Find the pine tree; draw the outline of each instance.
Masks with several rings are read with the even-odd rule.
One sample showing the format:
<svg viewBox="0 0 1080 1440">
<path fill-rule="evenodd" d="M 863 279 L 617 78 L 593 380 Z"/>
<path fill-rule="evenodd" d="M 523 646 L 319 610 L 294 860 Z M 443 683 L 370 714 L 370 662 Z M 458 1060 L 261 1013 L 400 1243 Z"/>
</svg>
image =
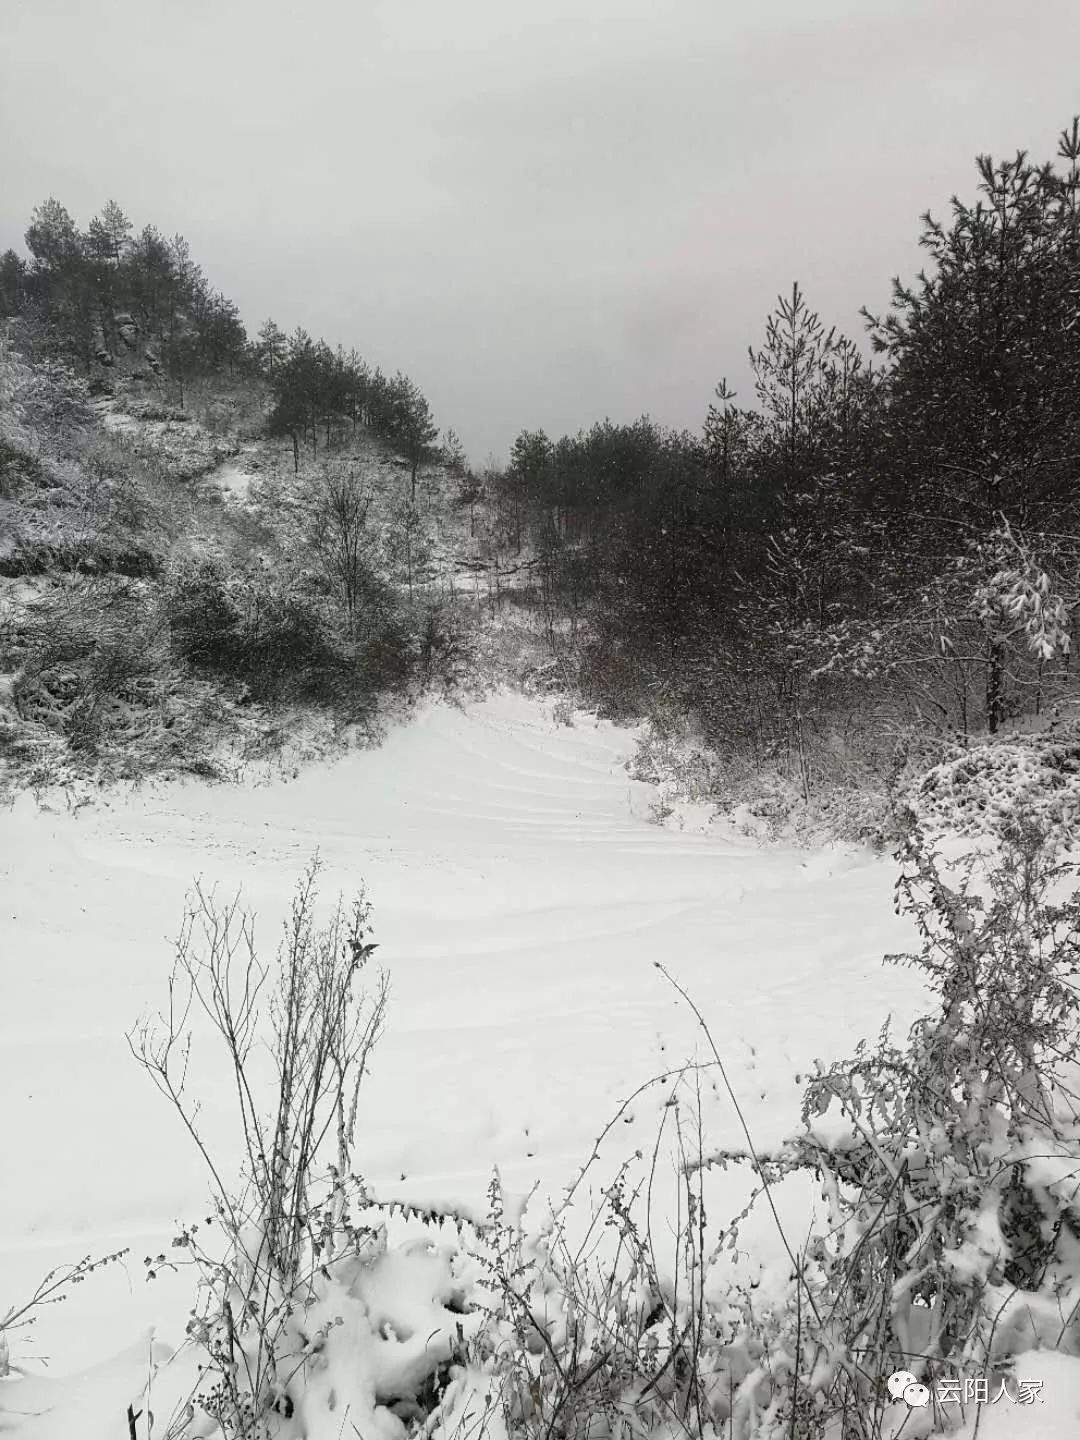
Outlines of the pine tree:
<svg viewBox="0 0 1080 1440">
<path fill-rule="evenodd" d="M 260 369 L 272 380 L 277 366 L 281 364 L 287 352 L 287 337 L 272 318 L 268 318 L 259 330 L 257 337 L 257 352 Z"/>
<path fill-rule="evenodd" d="M 978 156 L 979 199 L 972 205 L 953 197 L 949 227 L 925 214 L 921 242 L 932 263 L 910 287 L 894 280 L 893 311 L 882 319 L 865 312 L 874 344 L 889 362 L 889 426 L 893 441 L 894 490 L 911 509 L 988 528 L 1002 515 L 1022 525 L 1069 508 L 1075 489 L 1075 457 L 1080 451 L 1080 422 L 1075 401 L 1080 381 L 1080 220 L 1080 121 L 1059 136 L 1058 158 L 1067 162 L 1064 173 L 1031 162 L 1023 151 L 1005 163 Z"/>
<path fill-rule="evenodd" d="M 0 256 L 0 316 L 8 317 L 18 314 L 23 307 L 27 293 L 27 268 L 24 261 L 14 250 L 9 249 Z"/>
<path fill-rule="evenodd" d="M 428 457 L 439 432 L 431 416 L 429 403 L 414 382 L 399 371 L 391 383 L 392 436 L 409 461 L 411 483 L 410 500 L 415 506 L 417 474 L 420 463 Z"/>
<path fill-rule="evenodd" d="M 76 225 L 67 209 L 52 197 L 34 209 L 31 222 L 25 234 L 25 242 L 32 255 L 37 271 L 58 272 L 69 266 L 81 256 L 83 247 Z"/>
<path fill-rule="evenodd" d="M 451 474 L 459 478 L 464 475 L 467 467 L 467 459 L 463 445 L 459 437 L 453 429 L 448 428 L 445 433 L 441 448 L 442 460 Z"/>
<path fill-rule="evenodd" d="M 767 320 L 765 345 L 756 351 L 751 347 L 748 353 L 755 378 L 755 388 L 767 422 L 774 432 L 783 461 L 779 476 L 781 491 L 800 482 L 812 460 L 825 378 L 825 366 L 836 344 L 835 329 L 826 332 L 818 314 L 810 309 L 796 281 L 789 298 L 778 296 L 777 307 Z"/>
<path fill-rule="evenodd" d="M 114 200 L 109 199 L 99 215 L 91 219 L 87 232 L 88 248 L 95 258 L 112 263 L 115 267 L 119 267 L 130 242 L 132 225 L 121 208 Z"/>
<path fill-rule="evenodd" d="M 125 267 L 127 287 L 127 303 L 138 318 L 145 334 L 156 336 L 166 335 L 174 322 L 179 292 L 174 248 L 154 226 L 148 224 L 132 242 Z"/>
</svg>

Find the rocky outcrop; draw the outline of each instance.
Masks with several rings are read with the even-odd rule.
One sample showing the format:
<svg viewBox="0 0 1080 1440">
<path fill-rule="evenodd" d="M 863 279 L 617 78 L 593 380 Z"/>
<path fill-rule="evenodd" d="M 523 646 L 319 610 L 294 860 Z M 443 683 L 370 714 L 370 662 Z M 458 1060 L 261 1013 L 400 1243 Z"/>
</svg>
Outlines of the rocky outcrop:
<svg viewBox="0 0 1080 1440">
<path fill-rule="evenodd" d="M 126 312 L 121 312 L 113 315 L 113 321 L 119 341 L 124 345 L 129 352 L 133 352 L 138 348 L 139 327 L 137 322 L 132 315 Z"/>
<path fill-rule="evenodd" d="M 104 372 L 110 372 L 118 379 L 138 381 L 155 381 L 163 371 L 159 343 L 144 337 L 141 324 L 135 315 L 128 311 L 118 311 L 108 315 L 102 315 L 94 327 L 91 342 L 94 359 Z M 104 376 L 100 371 L 97 378 L 104 380 Z"/>
</svg>

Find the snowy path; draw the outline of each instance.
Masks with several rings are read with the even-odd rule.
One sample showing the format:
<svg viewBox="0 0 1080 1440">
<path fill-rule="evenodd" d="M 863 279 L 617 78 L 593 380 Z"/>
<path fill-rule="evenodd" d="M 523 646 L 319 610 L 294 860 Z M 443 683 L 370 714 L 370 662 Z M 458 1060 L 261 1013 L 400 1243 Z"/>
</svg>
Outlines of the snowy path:
<svg viewBox="0 0 1080 1440">
<path fill-rule="evenodd" d="M 36 1344 L 60 1372 L 115 1352 L 155 1318 L 165 1339 L 179 1340 L 185 1311 L 169 1310 L 167 1289 L 146 1289 L 138 1260 L 169 1241 L 172 1218 L 202 1212 L 206 1181 L 160 1099 L 129 1056 L 123 1034 L 147 1006 L 160 1004 L 186 890 L 199 873 L 229 893 L 241 884 L 267 950 L 273 947 L 296 878 L 317 845 L 325 861 L 324 899 L 366 881 L 380 954 L 393 979 L 389 1024 L 366 1095 L 361 1126 L 365 1174 L 381 1195 L 480 1201 L 494 1162 L 511 1188 L 525 1189 L 536 1176 L 551 1194 L 572 1175 L 619 1101 L 653 1073 L 693 1053 L 695 1026 L 650 962 L 665 961 L 706 1013 L 759 1143 L 774 1142 L 798 1123 L 795 1072 L 814 1058 L 846 1055 L 860 1036 L 873 1037 L 890 1009 L 904 1026 L 918 1005 L 911 973 L 881 966 L 880 956 L 910 939 L 891 909 L 891 867 L 864 857 L 756 851 L 721 835 L 662 830 L 647 820 L 653 789 L 626 777 L 633 734 L 591 721 L 558 728 L 536 702 L 504 696 L 464 712 L 433 706 L 375 750 L 263 787 L 177 786 L 123 796 L 76 814 L 39 812 L 30 796 L 0 815 L 0 1074 L 4 1171 L 0 1202 L 0 1311 L 56 1263 L 130 1244 L 130 1276 L 106 1271 L 42 1318 Z M 726 1144 L 739 1138 L 729 1106 L 714 1105 L 712 1140 Z M 228 1095 L 200 1090 L 211 1127 L 227 1115 Z M 656 1101 L 619 1140 L 640 1143 L 652 1133 Z"/>
<path fill-rule="evenodd" d="M 251 457 L 256 453 L 258 446 L 251 444 L 241 447 L 240 455 L 235 459 L 224 461 L 208 475 L 207 479 L 218 487 L 226 501 L 242 505 L 247 503 L 251 483 L 254 477 L 253 471 L 247 467 Z"/>
</svg>

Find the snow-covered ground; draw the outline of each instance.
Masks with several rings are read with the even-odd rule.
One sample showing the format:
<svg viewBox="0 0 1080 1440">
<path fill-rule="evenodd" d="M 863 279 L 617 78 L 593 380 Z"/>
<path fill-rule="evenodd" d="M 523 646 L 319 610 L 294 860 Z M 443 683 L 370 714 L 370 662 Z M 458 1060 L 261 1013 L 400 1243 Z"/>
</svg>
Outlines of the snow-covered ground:
<svg viewBox="0 0 1080 1440">
<path fill-rule="evenodd" d="M 619 1103 L 647 1078 L 700 1050 L 700 1031 L 651 962 L 664 962 L 706 1014 L 759 1148 L 798 1128 L 799 1072 L 876 1034 L 889 1011 L 900 1034 L 924 1001 L 913 972 L 881 965 L 881 956 L 911 943 L 909 927 L 891 911 L 892 865 L 859 853 L 758 850 L 721 827 L 659 827 L 650 819 L 656 788 L 626 774 L 636 734 L 583 716 L 568 728 L 538 701 L 505 694 L 465 709 L 432 704 L 378 748 L 309 769 L 290 783 L 213 787 L 195 783 L 114 795 L 92 807 L 41 809 L 29 794 L 0 816 L 0 952 L 3 958 L 0 1051 L 4 1180 L 0 1193 L 0 1308 L 27 1295 L 51 1266 L 130 1245 L 130 1267 L 104 1270 L 42 1313 L 27 1356 L 50 1355 L 54 1375 L 92 1365 L 132 1346 L 152 1323 L 161 1339 L 178 1344 L 191 1301 L 189 1281 L 167 1277 L 148 1287 L 139 1260 L 168 1246 L 175 1218 L 204 1214 L 207 1185 L 189 1143 L 129 1054 L 123 1035 L 146 1008 L 161 1004 L 186 891 L 198 875 L 229 893 L 241 886 L 266 948 L 273 948 L 296 879 L 317 846 L 324 860 L 323 900 L 366 886 L 392 991 L 388 1031 L 378 1049 L 361 1116 L 363 1172 L 380 1197 L 480 1207 L 495 1163 L 508 1190 L 555 1195 L 579 1168 Z M 609 1146 L 613 1162 L 653 1137 L 663 1091 L 635 1105 Z M 722 1093 L 706 1095 L 709 1144 L 740 1145 L 739 1125 Z M 211 1135 L 226 1135 L 230 1094 L 194 1081 Z M 751 1233 L 751 1264 L 768 1264 L 777 1246 L 765 1230 Z M 808 1193 L 787 1198 L 794 1229 L 806 1233 Z"/>
<path fill-rule="evenodd" d="M 239 456 L 234 460 L 225 460 L 211 475 L 226 500 L 238 504 L 247 503 L 250 487 L 254 476 L 250 467 L 250 458 L 256 447 L 249 445 L 242 448 Z"/>
</svg>

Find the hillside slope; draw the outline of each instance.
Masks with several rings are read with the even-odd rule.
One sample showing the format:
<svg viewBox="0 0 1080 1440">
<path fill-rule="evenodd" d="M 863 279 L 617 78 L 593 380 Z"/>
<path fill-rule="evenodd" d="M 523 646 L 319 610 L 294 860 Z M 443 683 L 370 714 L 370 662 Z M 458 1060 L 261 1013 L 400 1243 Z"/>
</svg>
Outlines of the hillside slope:
<svg viewBox="0 0 1080 1440">
<path fill-rule="evenodd" d="M 506 586 L 491 537 L 460 502 L 458 481 L 440 461 L 421 464 L 413 501 L 409 463 L 358 424 L 340 426 L 314 455 L 269 435 L 270 388 L 255 376 L 192 383 L 183 411 L 114 376 L 108 394 L 96 394 L 64 368 L 28 364 L 9 343 L 0 354 L 0 782 L 9 789 L 184 772 L 225 776 L 276 755 L 282 764 L 379 732 L 380 720 L 430 687 L 481 686 L 528 663 L 530 619 L 512 643 L 484 633 Z M 355 502 L 356 534 L 348 536 L 360 610 L 346 613 L 341 590 L 343 539 L 333 527 L 341 498 Z"/>
</svg>

